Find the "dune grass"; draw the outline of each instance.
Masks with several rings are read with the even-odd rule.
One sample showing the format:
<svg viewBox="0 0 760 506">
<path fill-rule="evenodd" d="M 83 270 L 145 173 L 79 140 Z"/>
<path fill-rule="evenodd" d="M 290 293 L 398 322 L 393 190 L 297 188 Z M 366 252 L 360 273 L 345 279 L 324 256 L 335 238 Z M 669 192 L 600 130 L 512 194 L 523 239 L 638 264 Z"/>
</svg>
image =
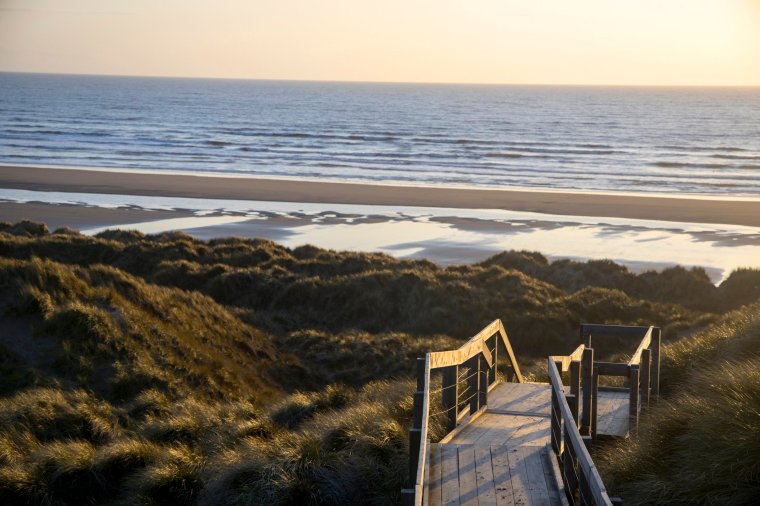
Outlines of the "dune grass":
<svg viewBox="0 0 760 506">
<path fill-rule="evenodd" d="M 730 313 L 709 329 L 664 347 L 663 377 L 664 397 L 643 419 L 638 438 L 605 448 L 595 456 L 608 488 L 625 499 L 625 504 L 756 504 L 760 496 L 760 353 L 760 302 Z"/>
<path fill-rule="evenodd" d="M 269 241 L 232 238 L 200 242 L 180 232 L 147 236 L 136 232 L 110 231 L 89 238 L 67 228 L 50 233 L 42 224 L 0 224 L 0 504 L 397 504 L 406 476 L 414 359 L 429 350 L 453 349 L 495 317 L 503 320 L 522 366 L 551 353 L 566 353 L 576 346 L 578 322 L 661 325 L 670 344 L 662 380 L 670 382 L 669 371 L 690 370 L 694 343 L 677 337 L 713 322 L 717 313 L 753 295 L 754 271 L 738 273 L 726 289 L 706 283 L 705 271 L 680 269 L 636 275 L 610 262 L 550 262 L 538 253 L 506 252 L 479 264 L 442 268 L 428 261 L 401 261 L 385 255 L 328 251 L 311 246 L 288 249 Z M 724 353 L 755 326 L 741 310 L 698 339 L 703 355 Z M 599 356 L 616 352 L 617 343 L 607 341 Z M 439 420 L 433 419 L 432 438 L 443 434 Z"/>
</svg>

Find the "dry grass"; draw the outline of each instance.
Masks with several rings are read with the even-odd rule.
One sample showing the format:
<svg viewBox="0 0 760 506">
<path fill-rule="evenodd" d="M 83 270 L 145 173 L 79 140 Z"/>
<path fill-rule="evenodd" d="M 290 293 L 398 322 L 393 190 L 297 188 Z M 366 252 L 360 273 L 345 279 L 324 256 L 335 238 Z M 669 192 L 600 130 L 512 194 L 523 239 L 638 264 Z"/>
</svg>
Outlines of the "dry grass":
<svg viewBox="0 0 760 506">
<path fill-rule="evenodd" d="M 663 380 L 666 397 L 645 416 L 638 439 L 607 447 L 596 458 L 608 486 L 629 504 L 756 504 L 760 494 L 760 353 L 760 303 L 729 314 L 714 326 L 694 336 L 668 346 L 664 349 Z"/>
<path fill-rule="evenodd" d="M 492 319 L 502 317 L 523 365 L 548 354 L 571 351 L 580 321 L 662 325 L 671 340 L 681 330 L 710 323 L 724 306 L 702 271 L 677 269 L 637 276 L 610 262 L 549 262 L 538 253 L 506 252 L 480 264 L 442 268 L 426 261 L 401 261 L 386 255 L 327 251 L 311 246 L 288 249 L 269 241 L 232 238 L 203 242 L 177 232 L 148 236 L 135 232 L 108 231 L 92 239 L 69 229 L 49 233 L 44 226 L 28 222 L 0 226 L 0 504 L 395 504 L 406 476 L 414 358 L 431 349 L 452 349 Z M 730 340 L 742 356 L 746 352 L 734 335 L 754 329 L 752 321 L 740 329 L 741 311 L 718 338 L 714 332 L 698 340 L 703 354 L 715 352 L 724 360 L 739 360 L 724 354 Z M 688 369 L 692 351 L 686 341 L 670 345 L 668 370 Z M 743 272 L 724 293 L 743 301 L 752 294 L 753 272 Z M 433 419 L 432 437 L 439 437 L 443 428 Z"/>
</svg>

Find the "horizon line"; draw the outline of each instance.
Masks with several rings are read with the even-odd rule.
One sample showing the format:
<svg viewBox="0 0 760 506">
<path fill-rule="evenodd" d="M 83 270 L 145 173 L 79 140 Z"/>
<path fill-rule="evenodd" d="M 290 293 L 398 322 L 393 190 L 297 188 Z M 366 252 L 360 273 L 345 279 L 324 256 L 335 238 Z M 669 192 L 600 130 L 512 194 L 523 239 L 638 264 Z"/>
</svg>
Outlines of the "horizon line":
<svg viewBox="0 0 760 506">
<path fill-rule="evenodd" d="M 24 74 L 70 76 L 145 78 L 163 79 L 212 80 L 286 82 L 341 83 L 374 84 L 442 85 L 500 86 L 589 87 L 617 87 L 640 88 L 760 88 L 760 84 L 632 84 L 610 83 L 567 83 L 509 82 L 465 82 L 443 81 L 398 81 L 366 80 L 316 79 L 233 77 L 209 76 L 163 75 L 105 73 L 101 74 L 85 72 L 57 72 L 8 70 L 0 69 L 0 73 L 13 74 Z"/>
</svg>

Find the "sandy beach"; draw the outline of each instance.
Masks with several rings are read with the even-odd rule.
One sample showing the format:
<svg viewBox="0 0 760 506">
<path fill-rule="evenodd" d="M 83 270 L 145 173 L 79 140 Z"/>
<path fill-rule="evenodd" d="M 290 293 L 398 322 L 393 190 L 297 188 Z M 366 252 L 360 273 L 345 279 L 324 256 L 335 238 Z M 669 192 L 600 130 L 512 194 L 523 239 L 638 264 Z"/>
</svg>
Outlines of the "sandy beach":
<svg viewBox="0 0 760 506">
<path fill-rule="evenodd" d="M 371 205 L 439 207 L 473 209 L 498 209 L 562 215 L 606 217 L 700 223 L 714 223 L 753 226 L 760 226 L 760 201 L 728 200 L 584 193 L 406 186 L 232 177 L 155 173 L 137 173 L 76 169 L 0 166 L 0 188 L 40 191 L 224 199 L 239 199 L 263 201 Z M 47 217 L 38 215 L 29 207 L 28 219 L 47 221 Z"/>
</svg>

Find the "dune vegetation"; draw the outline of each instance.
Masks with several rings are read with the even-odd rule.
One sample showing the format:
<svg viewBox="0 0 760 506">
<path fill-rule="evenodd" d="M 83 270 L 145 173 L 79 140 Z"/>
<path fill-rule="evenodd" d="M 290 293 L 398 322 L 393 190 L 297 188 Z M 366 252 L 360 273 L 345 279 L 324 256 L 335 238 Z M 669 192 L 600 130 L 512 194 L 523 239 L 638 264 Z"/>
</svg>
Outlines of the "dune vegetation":
<svg viewBox="0 0 760 506">
<path fill-rule="evenodd" d="M 569 352 L 575 345 L 580 321 L 661 325 L 669 350 L 662 380 L 670 385 L 668 367 L 690 369 L 690 342 L 717 350 L 723 341 L 700 337 L 739 327 L 729 319 L 750 313 L 741 309 L 720 320 L 719 315 L 760 297 L 760 276 L 753 270 L 737 271 L 716 288 L 702 269 L 675 268 L 636 275 L 610 261 L 550 261 L 536 252 L 504 252 L 478 264 L 441 267 L 426 261 L 407 261 L 380 254 L 329 251 L 310 246 L 288 249 L 270 241 L 234 238 L 200 241 L 180 232 L 147 236 L 136 232 L 108 231 L 91 238 L 68 228 L 50 233 L 43 224 L 0 224 L 0 504 L 398 504 L 406 473 L 414 359 L 430 349 L 452 349 L 494 318 L 503 319 L 519 361 L 528 369 L 548 354 Z M 611 479 L 621 487 L 637 479 L 632 470 Z M 610 341 L 600 355 L 615 353 L 615 343 Z"/>
<path fill-rule="evenodd" d="M 760 363 L 760 302 L 728 314 L 714 325 L 703 331 L 665 346 L 663 350 L 663 398 L 645 415 L 637 438 L 603 448 L 595 457 L 608 488 L 625 499 L 625 504 L 757 504 L 760 499 Z"/>
</svg>

